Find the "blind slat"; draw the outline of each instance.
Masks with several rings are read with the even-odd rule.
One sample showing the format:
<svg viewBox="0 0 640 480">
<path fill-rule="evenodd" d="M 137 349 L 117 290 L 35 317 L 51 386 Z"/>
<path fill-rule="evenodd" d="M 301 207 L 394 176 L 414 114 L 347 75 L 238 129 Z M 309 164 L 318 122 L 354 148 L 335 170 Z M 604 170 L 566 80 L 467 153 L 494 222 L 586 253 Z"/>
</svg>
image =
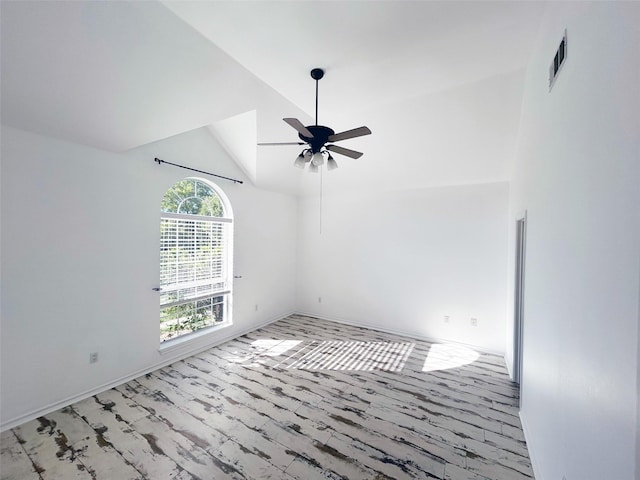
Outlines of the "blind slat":
<svg viewBox="0 0 640 480">
<path fill-rule="evenodd" d="M 221 222 L 222 218 L 212 217 L 169 215 L 163 214 L 161 220 L 160 257 L 160 286 L 163 292 L 160 299 L 161 307 L 217 293 L 226 290 L 226 248 L 226 224 Z"/>
</svg>

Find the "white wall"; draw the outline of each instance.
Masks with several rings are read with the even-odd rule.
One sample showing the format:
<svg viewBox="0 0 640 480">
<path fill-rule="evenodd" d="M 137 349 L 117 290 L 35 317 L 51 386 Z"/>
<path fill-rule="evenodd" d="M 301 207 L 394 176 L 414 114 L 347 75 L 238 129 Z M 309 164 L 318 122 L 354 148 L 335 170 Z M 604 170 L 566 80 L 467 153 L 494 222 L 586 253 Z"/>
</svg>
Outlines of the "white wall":
<svg viewBox="0 0 640 480">
<path fill-rule="evenodd" d="M 528 72 L 512 199 L 510 226 L 515 224 L 515 212 L 528 211 L 524 331 L 524 368 L 522 417 L 537 480 L 593 480 L 597 479 L 630 480 L 640 474 L 636 464 L 638 421 L 638 345 L 640 249 L 640 89 L 640 3 L 608 2 L 604 3 L 558 2 L 549 6 Z M 547 71 L 565 28 L 568 34 L 568 58 L 551 92 L 547 91 Z"/>
<path fill-rule="evenodd" d="M 191 172 L 152 161 L 156 157 L 228 176 L 244 178 L 206 129 L 197 130 L 118 155 L 13 129 L 2 128 L 2 220 L 1 387 L 2 391 L 1 420 L 3 429 L 99 389 L 171 361 L 192 351 L 291 313 L 295 308 L 296 203 L 295 198 L 259 190 L 247 183 L 243 185 L 212 179 L 229 197 L 235 216 L 235 274 L 244 277 L 235 281 L 233 325 L 194 343 L 159 353 L 159 316 L 158 295 L 151 290 L 159 282 L 159 205 L 165 190 Z M 90 366 L 88 359 L 90 351 L 99 351 L 99 362 Z"/>
<path fill-rule="evenodd" d="M 298 307 L 303 312 L 324 317 L 423 336 L 459 342 L 498 352 L 504 352 L 506 285 L 506 247 L 508 186 L 505 182 L 479 185 L 433 188 L 325 197 L 322 204 L 323 221 L 321 235 L 319 225 L 319 198 L 299 199 L 298 276 Z M 470 317 L 478 318 L 478 327 L 470 326 Z M 450 323 L 443 322 L 444 315 L 450 315 Z M 330 171 L 324 182 L 330 182 Z"/>
</svg>

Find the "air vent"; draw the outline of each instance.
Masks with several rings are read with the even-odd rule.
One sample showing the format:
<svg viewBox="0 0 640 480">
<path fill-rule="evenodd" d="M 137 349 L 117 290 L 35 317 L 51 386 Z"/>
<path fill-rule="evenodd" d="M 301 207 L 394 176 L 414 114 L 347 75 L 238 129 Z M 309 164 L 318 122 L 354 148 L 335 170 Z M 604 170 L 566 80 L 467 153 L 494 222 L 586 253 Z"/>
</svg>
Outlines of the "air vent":
<svg viewBox="0 0 640 480">
<path fill-rule="evenodd" d="M 565 28 L 564 35 L 556 52 L 553 60 L 549 69 L 549 91 L 554 86 L 555 81 L 558 76 L 562 66 L 566 60 L 567 52 L 567 32 Z"/>
</svg>

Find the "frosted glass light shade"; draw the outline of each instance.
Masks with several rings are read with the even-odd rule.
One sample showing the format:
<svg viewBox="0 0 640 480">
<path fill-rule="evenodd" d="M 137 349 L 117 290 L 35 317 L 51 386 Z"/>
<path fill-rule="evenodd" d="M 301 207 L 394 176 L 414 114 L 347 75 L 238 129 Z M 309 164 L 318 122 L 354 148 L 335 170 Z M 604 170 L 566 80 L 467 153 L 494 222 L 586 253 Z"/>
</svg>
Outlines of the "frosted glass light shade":
<svg viewBox="0 0 640 480">
<path fill-rule="evenodd" d="M 313 154 L 312 164 L 316 166 L 320 166 L 324 164 L 324 157 L 322 153 L 320 152 L 315 152 L 317 153 Z"/>
<path fill-rule="evenodd" d="M 330 156 L 327 161 L 327 170 L 332 170 L 338 168 L 338 165 L 334 158 Z"/>
<path fill-rule="evenodd" d="M 304 169 L 306 164 L 305 159 L 303 153 L 300 153 L 294 162 L 294 166 L 301 169 Z"/>
<path fill-rule="evenodd" d="M 319 169 L 319 167 L 312 162 L 311 163 L 309 167 L 309 172 L 316 173 L 318 173 Z"/>
</svg>

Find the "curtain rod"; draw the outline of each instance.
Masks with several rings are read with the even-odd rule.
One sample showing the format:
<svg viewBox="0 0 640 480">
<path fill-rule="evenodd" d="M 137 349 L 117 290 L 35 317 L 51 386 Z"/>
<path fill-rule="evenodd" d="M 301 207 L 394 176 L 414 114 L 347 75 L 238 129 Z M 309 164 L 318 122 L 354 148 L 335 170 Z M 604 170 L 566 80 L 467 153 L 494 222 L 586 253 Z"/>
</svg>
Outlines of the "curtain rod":
<svg viewBox="0 0 640 480">
<path fill-rule="evenodd" d="M 156 157 L 154 160 L 159 165 L 164 163 L 189 170 L 204 174 L 231 181 L 235 183 L 243 184 L 243 181 L 223 176 L 208 172 L 192 168 L 163 160 Z"/>
</svg>

